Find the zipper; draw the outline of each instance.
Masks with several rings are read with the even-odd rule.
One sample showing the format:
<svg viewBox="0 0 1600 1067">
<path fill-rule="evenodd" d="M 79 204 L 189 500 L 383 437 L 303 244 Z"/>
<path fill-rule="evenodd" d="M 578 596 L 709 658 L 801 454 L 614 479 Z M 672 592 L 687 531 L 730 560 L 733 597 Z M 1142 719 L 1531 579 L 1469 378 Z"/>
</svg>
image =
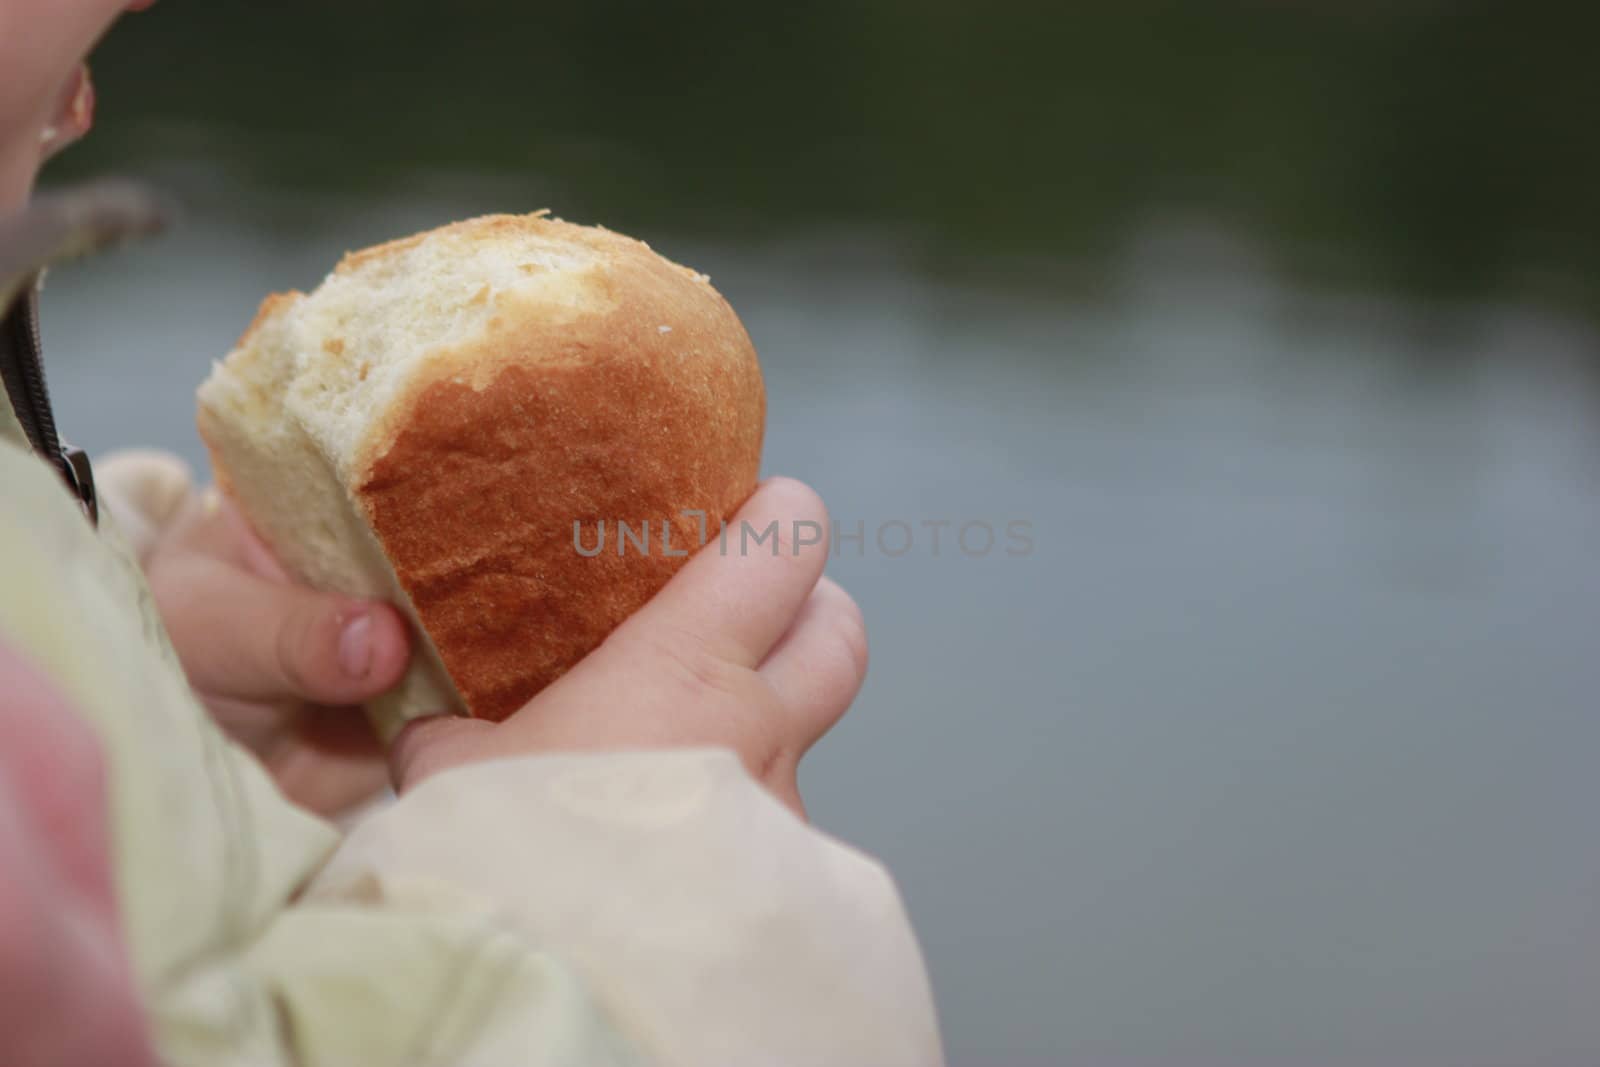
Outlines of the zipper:
<svg viewBox="0 0 1600 1067">
<path fill-rule="evenodd" d="M 97 523 L 98 511 L 92 469 L 86 453 L 61 441 L 56 426 L 42 364 L 42 351 L 37 312 L 37 281 L 26 286 L 25 294 L 16 299 L 0 324 L 0 379 L 26 436 L 33 449 L 54 466 L 78 499 L 91 523 Z"/>
</svg>

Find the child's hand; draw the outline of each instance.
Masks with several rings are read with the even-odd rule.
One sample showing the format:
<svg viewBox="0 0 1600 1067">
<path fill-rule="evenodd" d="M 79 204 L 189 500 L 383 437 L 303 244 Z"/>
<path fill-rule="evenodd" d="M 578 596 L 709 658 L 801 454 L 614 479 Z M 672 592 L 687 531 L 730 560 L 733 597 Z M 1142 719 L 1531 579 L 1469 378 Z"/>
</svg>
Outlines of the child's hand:
<svg viewBox="0 0 1600 1067">
<path fill-rule="evenodd" d="M 800 757 L 842 716 L 863 682 L 868 654 L 859 610 L 846 592 L 821 575 L 828 555 L 827 541 L 795 549 L 796 524 L 805 524 L 806 540 L 829 527 L 827 514 L 818 496 L 799 482 L 779 478 L 763 484 L 729 527 L 726 552 L 712 539 L 657 596 L 576 667 L 501 724 L 447 716 L 413 722 L 400 735 L 389 755 L 401 790 L 442 769 L 476 761 L 557 750 L 717 746 L 735 750 L 753 776 L 803 815 L 795 776 Z M 740 550 L 739 520 L 760 532 L 776 519 L 782 538 L 775 555 L 772 540 Z"/>
<path fill-rule="evenodd" d="M 190 683 L 224 730 L 257 754 L 289 797 L 314 810 L 332 814 L 372 796 L 389 782 L 381 747 L 358 705 L 393 686 L 405 671 L 410 643 L 403 619 L 392 606 L 313 591 L 294 583 L 229 502 L 214 493 L 191 496 L 145 557 L 146 575 Z"/>
</svg>

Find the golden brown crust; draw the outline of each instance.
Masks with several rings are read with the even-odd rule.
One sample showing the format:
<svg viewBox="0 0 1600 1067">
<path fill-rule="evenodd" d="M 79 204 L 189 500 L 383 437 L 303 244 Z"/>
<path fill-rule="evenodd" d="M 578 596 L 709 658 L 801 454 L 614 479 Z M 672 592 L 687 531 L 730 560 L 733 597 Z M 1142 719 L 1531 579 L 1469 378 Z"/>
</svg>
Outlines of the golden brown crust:
<svg viewBox="0 0 1600 1067">
<path fill-rule="evenodd" d="M 473 716 L 503 719 L 580 659 L 661 587 L 686 559 L 663 552 L 662 524 L 670 526 L 672 552 L 696 548 L 702 526 L 687 510 L 705 511 L 711 532 L 749 496 L 757 480 L 766 401 L 755 351 L 732 309 L 701 278 L 622 236 L 554 221 L 501 216 L 466 224 L 485 235 L 503 227 L 529 228 L 604 253 L 595 284 L 604 292 L 589 311 L 558 321 L 534 304 L 497 298 L 497 314 L 483 340 L 434 357 L 401 399 L 372 424 L 370 455 L 354 485 L 356 497 Z M 648 554 L 631 541 L 620 554 L 617 521 L 650 526 Z M 606 548 L 593 559 L 579 553 L 573 538 L 577 522 L 585 549 L 593 549 L 603 521 Z"/>
<path fill-rule="evenodd" d="M 286 292 L 270 294 L 263 299 L 254 318 L 235 345 L 235 349 L 246 348 L 255 335 L 272 318 L 281 312 L 285 311 L 296 302 L 305 296 L 301 291 L 291 290 Z"/>
</svg>

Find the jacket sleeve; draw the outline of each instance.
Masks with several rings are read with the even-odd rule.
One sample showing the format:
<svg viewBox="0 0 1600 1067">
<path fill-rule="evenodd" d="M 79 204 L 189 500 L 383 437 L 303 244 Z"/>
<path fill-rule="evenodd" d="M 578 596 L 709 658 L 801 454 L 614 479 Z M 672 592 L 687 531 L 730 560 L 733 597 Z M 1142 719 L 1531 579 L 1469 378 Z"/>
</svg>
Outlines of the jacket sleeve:
<svg viewBox="0 0 1600 1067">
<path fill-rule="evenodd" d="M 74 597 L 35 597 L 24 632 L 36 642 L 61 634 L 61 668 L 99 724 L 117 772 L 125 907 L 164 1055 L 174 1064 L 293 1064 L 305 1067 L 650 1063 L 701 1067 L 937 1065 L 942 1057 L 926 972 L 896 888 L 879 863 L 807 826 L 751 780 L 733 754 L 719 749 L 532 756 L 458 768 L 435 776 L 340 837 L 283 800 L 251 757 L 219 739 L 169 662 L 132 654 L 113 619 L 123 601 L 139 599 L 126 574 L 90 574 L 87 529 L 41 474 L 39 513 L 50 496 L 61 515 L 55 532 L 36 531 L 42 556 L 71 557 L 68 571 L 7 555 L 20 575 L 81 587 Z M 107 463 L 119 518 L 154 536 L 188 487 L 187 472 L 158 456 Z M 118 653 L 121 668 L 84 672 L 84 618 L 100 619 L 107 632 L 94 662 Z"/>
<path fill-rule="evenodd" d="M 167 1031 L 165 1050 L 184 1064 L 267 1064 L 300 1067 L 556 1067 L 615 1067 L 652 1063 L 632 1046 L 567 962 L 547 951 L 501 916 L 462 906 L 443 892 L 423 900 L 326 899 L 302 902 L 284 911 L 230 968 L 229 981 L 249 994 L 270 1025 Z"/>
<path fill-rule="evenodd" d="M 291 1064 L 297 1067 L 579 1065 L 930 1067 L 943 1061 L 923 963 L 893 884 L 879 864 L 806 826 L 750 780 L 731 752 L 686 750 L 518 758 L 445 772 L 357 826 L 301 894 L 264 922 L 257 934 L 166 987 L 157 1007 L 162 1050 L 173 1064 Z"/>
<path fill-rule="evenodd" d="M 806 825 L 750 779 L 733 753 L 715 749 L 523 757 L 443 772 L 354 829 L 264 949 L 277 966 L 301 973 L 314 954 L 315 925 L 341 913 L 471 917 L 538 958 L 563 961 L 594 999 L 593 1007 L 650 1063 L 692 1065 L 830 1064 L 933 1065 L 943 1060 L 924 964 L 893 882 L 881 865 Z M 292 1018 L 321 1016 L 320 998 L 299 1006 L 291 1001 Z"/>
</svg>

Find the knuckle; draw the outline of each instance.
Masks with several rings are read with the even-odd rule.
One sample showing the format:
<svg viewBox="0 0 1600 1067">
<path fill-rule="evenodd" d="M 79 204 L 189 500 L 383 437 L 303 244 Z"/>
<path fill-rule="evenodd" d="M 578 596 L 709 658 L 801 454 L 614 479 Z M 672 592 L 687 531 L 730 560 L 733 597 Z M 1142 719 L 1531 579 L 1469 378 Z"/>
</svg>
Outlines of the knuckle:
<svg viewBox="0 0 1600 1067">
<path fill-rule="evenodd" d="M 280 620 L 277 627 L 273 653 L 273 665 L 280 680 L 294 696 L 309 696 L 313 680 L 307 662 L 312 644 L 310 638 L 317 632 L 317 620 L 305 612 L 292 612 Z"/>
<path fill-rule="evenodd" d="M 864 618 L 859 606 L 851 595 L 829 579 L 824 579 L 830 600 L 830 615 L 831 629 L 843 652 L 854 676 L 858 680 L 864 677 L 868 668 L 870 657 L 869 643 Z"/>
<path fill-rule="evenodd" d="M 661 674 L 674 685 L 695 695 L 717 694 L 738 695 L 741 689 L 740 682 L 741 669 L 718 654 L 702 636 L 683 628 L 658 625 L 626 636 L 625 643 L 631 645 L 630 652 L 641 655 L 660 670 Z"/>
<path fill-rule="evenodd" d="M 865 629 L 857 617 L 855 622 L 841 625 L 839 635 L 854 679 L 858 682 L 865 677 L 869 669 L 870 657 L 869 645 Z"/>
</svg>

